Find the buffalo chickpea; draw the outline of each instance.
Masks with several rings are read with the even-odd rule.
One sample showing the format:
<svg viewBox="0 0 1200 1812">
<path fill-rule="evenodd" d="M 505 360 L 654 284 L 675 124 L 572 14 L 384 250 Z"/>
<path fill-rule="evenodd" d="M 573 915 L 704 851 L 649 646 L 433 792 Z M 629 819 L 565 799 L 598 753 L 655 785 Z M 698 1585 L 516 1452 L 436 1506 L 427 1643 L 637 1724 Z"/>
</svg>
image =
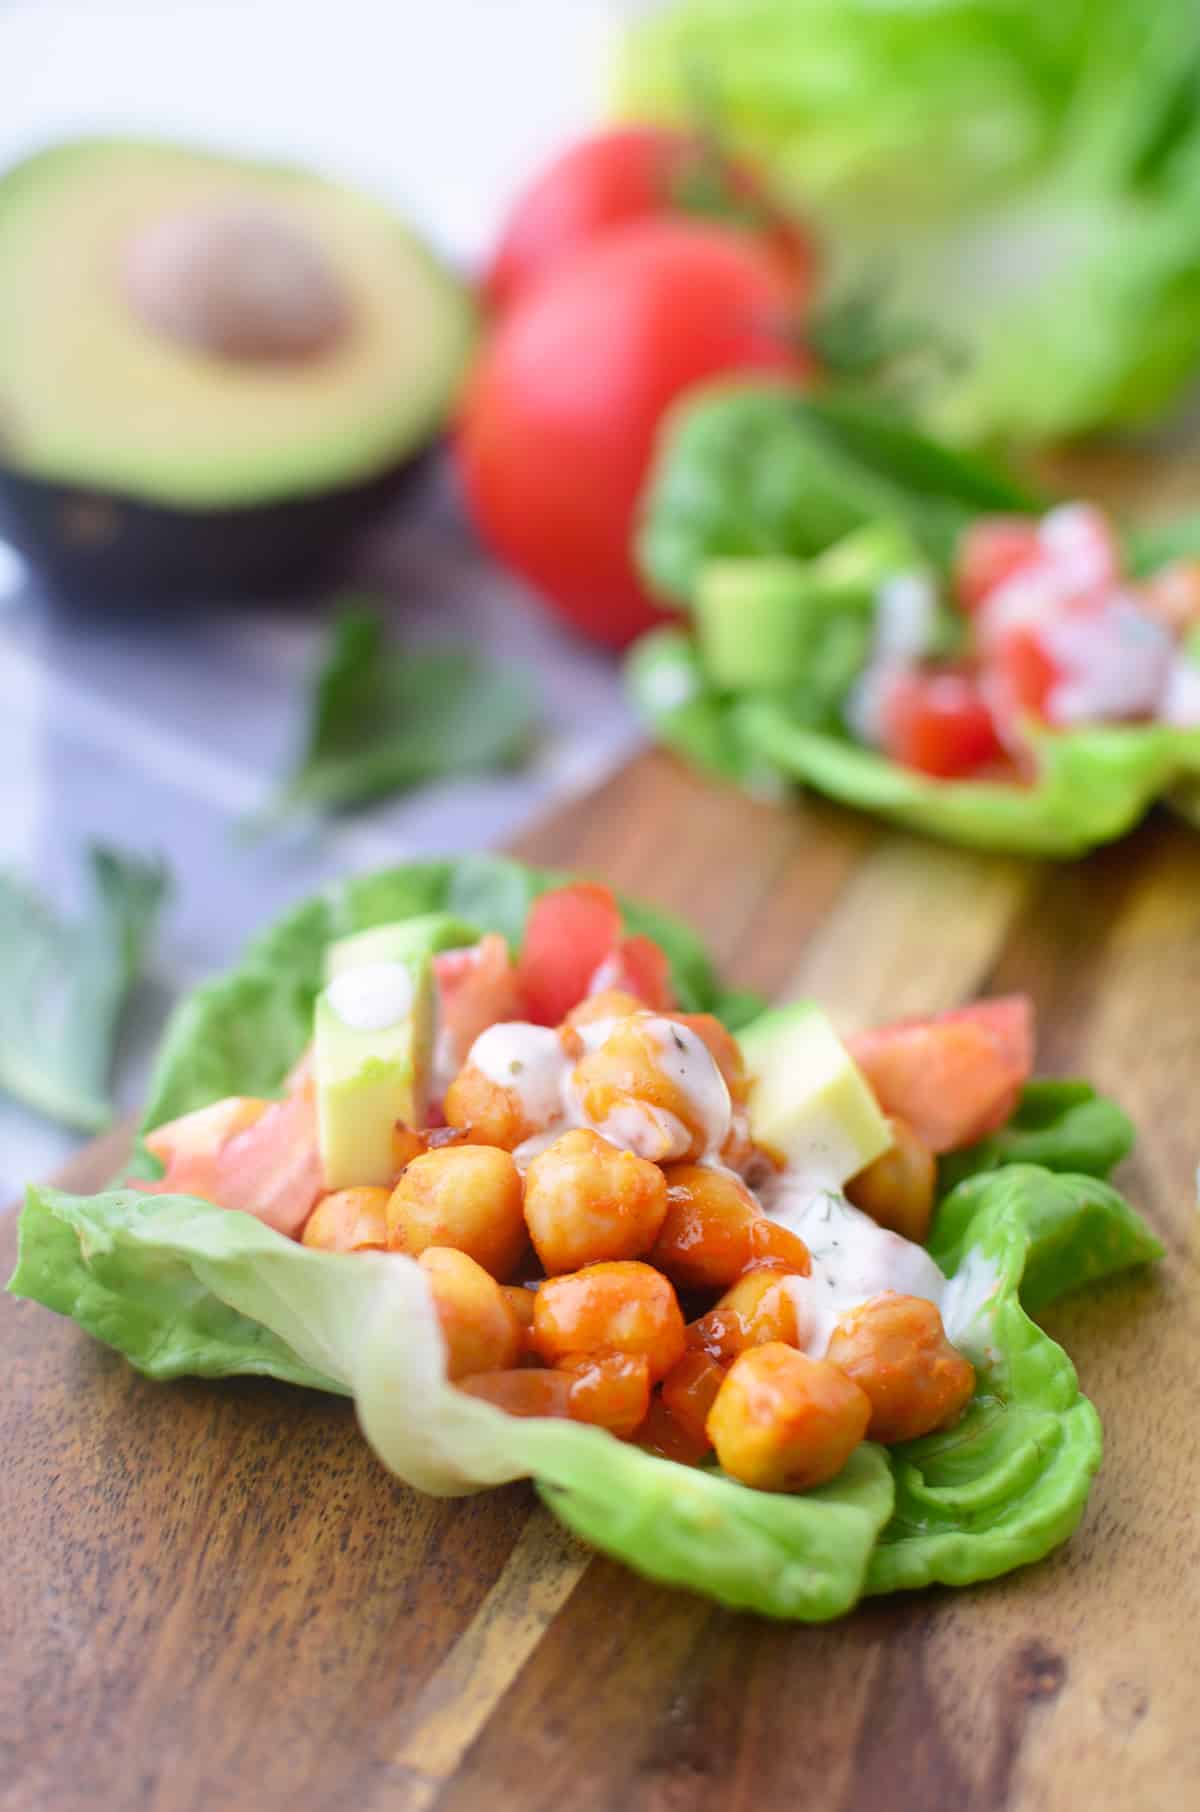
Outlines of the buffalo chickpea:
<svg viewBox="0 0 1200 1812">
<path fill-rule="evenodd" d="M 675 1023 L 691 1030 L 706 1046 L 721 1072 L 733 1103 L 744 1103 L 748 1093 L 748 1080 L 741 1048 L 734 1036 L 715 1015 L 671 1013 L 670 1017 Z"/>
<path fill-rule="evenodd" d="M 651 1380 L 656 1382 L 678 1361 L 685 1349 L 684 1323 L 671 1283 L 650 1265 L 636 1262 L 609 1262 L 592 1265 L 570 1275 L 550 1277 L 539 1287 L 535 1300 L 533 1346 L 545 1363 L 552 1365 L 575 1355 L 613 1352 L 646 1356 Z"/>
<path fill-rule="evenodd" d="M 868 1300 L 842 1317 L 829 1342 L 827 1358 L 859 1386 L 871 1403 L 870 1438 L 889 1444 L 917 1438 L 956 1421 L 974 1392 L 974 1367 L 947 1341 L 938 1307 L 923 1298 L 887 1293 Z"/>
<path fill-rule="evenodd" d="M 893 1145 L 846 1185 L 846 1197 L 881 1226 L 921 1245 L 927 1240 L 936 1196 L 937 1165 L 934 1155 L 902 1119 L 894 1117 L 890 1121 Z"/>
<path fill-rule="evenodd" d="M 620 1438 L 629 1438 L 643 1422 L 649 1409 L 651 1384 L 648 1360 L 644 1354 L 600 1353 L 569 1355 L 558 1361 L 555 1369 L 571 1378 L 570 1413 L 574 1419 L 604 1427 Z"/>
<path fill-rule="evenodd" d="M 386 1248 L 388 1241 L 386 1213 L 389 1193 L 386 1188 L 365 1186 L 348 1188 L 327 1194 L 317 1203 L 305 1224 L 301 1238 L 303 1245 L 329 1251 L 345 1252 Z"/>
<path fill-rule="evenodd" d="M 729 1362 L 747 1349 L 776 1341 L 791 1346 L 799 1345 L 799 1331 L 795 1305 L 788 1288 L 788 1275 L 773 1268 L 748 1272 L 725 1293 L 714 1308 L 687 1329 L 689 1346 L 720 1362 Z"/>
<path fill-rule="evenodd" d="M 535 1130 L 529 1125 L 518 1093 L 491 1080 L 469 1062 L 451 1082 L 444 1098 L 443 1112 L 447 1125 L 462 1133 L 466 1140 L 511 1151 Z"/>
<path fill-rule="evenodd" d="M 452 1247 L 469 1255 L 499 1281 L 511 1275 L 525 1246 L 521 1177 L 510 1154 L 493 1147 L 471 1144 L 426 1152 L 411 1162 L 392 1192 L 387 1205 L 388 1244 L 416 1256 L 430 1246 Z"/>
<path fill-rule="evenodd" d="M 477 1373 L 515 1369 L 521 1356 L 522 1336 L 516 1317 L 495 1280 L 467 1254 L 451 1247 L 426 1247 L 417 1261 L 428 1280 L 447 1350 L 447 1376 L 451 1381 Z"/>
<path fill-rule="evenodd" d="M 618 1148 L 590 1130 L 578 1129 L 564 1134 L 531 1162 L 525 1178 L 524 1219 L 542 1267 L 549 1275 L 576 1270 L 584 1264 L 641 1256 L 653 1245 L 667 1211 L 667 1186 L 661 1170 L 650 1161 Z"/>
<path fill-rule="evenodd" d="M 647 1417 L 632 1437 L 637 1445 L 654 1456 L 685 1465 L 696 1465 L 710 1453 L 712 1445 L 706 1435 L 696 1439 L 676 1418 L 666 1406 L 659 1394 L 652 1397 Z"/>
<path fill-rule="evenodd" d="M 705 1424 L 723 1471 L 744 1484 L 767 1491 L 799 1491 L 824 1483 L 837 1475 L 865 1436 L 872 1408 L 866 1394 L 836 1366 L 825 1360 L 814 1360 L 784 1343 L 772 1343 L 746 1350 L 732 1365 L 718 1392 Z"/>
<path fill-rule="evenodd" d="M 810 1254 L 800 1237 L 768 1218 L 743 1182 L 727 1172 L 692 1163 L 666 1166 L 667 1204 L 665 1218 L 648 1258 L 683 1289 L 722 1289 L 750 1268 L 771 1265 L 805 1275 L 810 1270 Z"/>
<path fill-rule="evenodd" d="M 400 1120 L 393 1127 L 392 1142 L 393 1184 L 410 1162 L 429 1148 L 425 1134 L 415 1130 Z"/>
<path fill-rule="evenodd" d="M 661 1397 L 664 1406 L 693 1442 L 704 1448 L 711 1446 L 706 1431 L 706 1420 L 725 1376 L 725 1368 L 702 1351 L 688 1350 L 664 1378 L 661 1388 Z"/>
<path fill-rule="evenodd" d="M 729 1132 L 733 1112 L 729 1092 L 718 1066 L 704 1042 L 693 1030 L 663 1016 L 645 1013 L 617 1021 L 600 1048 L 586 1053 L 571 1073 L 570 1090 L 584 1120 L 596 1130 L 657 1163 L 702 1156 L 721 1148 Z"/>
<path fill-rule="evenodd" d="M 632 993 L 619 989 L 605 989 L 584 998 L 567 1015 L 562 1027 L 573 1029 L 581 1026 L 625 1018 L 646 1011 L 645 1003 Z"/>
</svg>

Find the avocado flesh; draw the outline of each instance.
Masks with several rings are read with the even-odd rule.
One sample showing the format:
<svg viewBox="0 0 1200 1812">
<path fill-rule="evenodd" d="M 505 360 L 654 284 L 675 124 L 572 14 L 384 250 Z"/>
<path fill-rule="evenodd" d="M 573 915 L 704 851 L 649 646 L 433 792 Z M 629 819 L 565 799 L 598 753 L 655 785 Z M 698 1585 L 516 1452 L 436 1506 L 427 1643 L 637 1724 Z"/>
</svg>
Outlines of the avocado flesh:
<svg viewBox="0 0 1200 1812">
<path fill-rule="evenodd" d="M 328 990 L 319 997 L 315 1014 L 314 1061 L 320 1151 L 326 1187 L 331 1191 L 354 1186 L 388 1186 L 394 1174 L 393 1133 L 397 1120 L 418 1128 L 425 1122 L 434 1026 L 432 970 L 428 955 L 403 964 L 412 984 L 411 1009 L 392 1024 L 364 1029 L 347 1023 L 335 1007 Z"/>
<path fill-rule="evenodd" d="M 472 337 L 472 308 L 464 290 L 380 203 L 310 173 L 233 160 L 171 145 L 115 141 L 80 141 L 42 152 L 0 177 L 0 259 L 6 274 L 0 293 L 0 459 L 18 474 L 187 510 L 205 511 L 274 503 L 373 480 L 404 461 L 439 429 L 449 407 Z M 309 237 L 336 275 L 347 304 L 347 328 L 327 351 L 301 362 L 227 361 L 152 332 L 130 304 L 121 283 L 122 258 L 134 237 L 171 213 L 229 204 L 269 210 Z"/>
<path fill-rule="evenodd" d="M 891 1130 L 866 1080 L 819 1007 L 803 1002 L 766 1012 L 738 1035 L 750 1078 L 749 1111 L 752 1138 L 819 1186 L 837 1189 L 892 1146 Z"/>
<path fill-rule="evenodd" d="M 448 949 L 475 945 L 481 935 L 476 927 L 447 913 L 430 913 L 377 926 L 349 935 L 330 944 L 325 956 L 325 975 L 327 982 L 350 969 L 365 965 L 393 961 L 405 962 Z"/>
</svg>

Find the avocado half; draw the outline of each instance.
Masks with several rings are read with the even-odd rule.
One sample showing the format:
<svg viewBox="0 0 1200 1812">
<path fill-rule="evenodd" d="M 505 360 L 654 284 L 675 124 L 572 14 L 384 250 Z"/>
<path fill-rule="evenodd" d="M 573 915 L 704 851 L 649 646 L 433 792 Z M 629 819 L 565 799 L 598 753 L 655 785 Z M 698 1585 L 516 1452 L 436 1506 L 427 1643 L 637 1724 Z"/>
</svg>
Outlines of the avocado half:
<svg viewBox="0 0 1200 1812">
<path fill-rule="evenodd" d="M 392 498 L 446 420 L 472 342 L 474 321 L 469 293 L 381 203 L 305 170 L 241 161 L 171 144 L 87 139 L 44 150 L 0 176 L 0 529 L 59 590 L 129 599 L 271 589 L 317 576 Z"/>
</svg>

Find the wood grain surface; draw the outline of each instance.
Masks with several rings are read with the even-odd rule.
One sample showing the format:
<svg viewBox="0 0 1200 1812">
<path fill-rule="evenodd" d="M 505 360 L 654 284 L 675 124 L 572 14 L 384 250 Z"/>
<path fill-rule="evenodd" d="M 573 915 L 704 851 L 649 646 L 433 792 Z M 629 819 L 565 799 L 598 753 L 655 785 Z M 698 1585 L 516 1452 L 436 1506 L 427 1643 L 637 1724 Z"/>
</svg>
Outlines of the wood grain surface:
<svg viewBox="0 0 1200 1812">
<path fill-rule="evenodd" d="M 422 1498 L 389 1479 L 365 1447 L 346 1404 L 259 1382 L 149 1384 L 118 1357 L 30 1303 L 2 1304 L 0 1807 L 11 1812 L 627 1812 L 1168 1812 L 1200 1803 L 1200 1523 L 1196 1401 L 1200 1361 L 1195 1195 L 1200 986 L 1200 838 L 1163 819 L 1088 862 L 1053 869 L 950 852 L 816 804 L 785 813 L 700 784 L 663 757 L 649 756 L 525 840 L 521 854 L 592 871 L 692 918 L 733 980 L 782 995 L 818 991 L 844 1026 L 989 990 L 1028 988 L 1038 1001 L 1044 1070 L 1086 1074 L 1119 1096 L 1139 1122 L 1142 1143 L 1123 1180 L 1168 1246 L 1161 1274 L 1115 1281 L 1049 1315 L 1105 1419 L 1107 1456 L 1080 1533 L 1055 1558 L 997 1584 L 870 1602 L 835 1627 L 782 1627 L 725 1612 L 697 1597 L 644 1584 L 563 1534 L 524 1486 L 448 1503 Z M 114 1147 L 87 1155 L 70 1180 L 94 1187 L 113 1169 Z"/>
</svg>

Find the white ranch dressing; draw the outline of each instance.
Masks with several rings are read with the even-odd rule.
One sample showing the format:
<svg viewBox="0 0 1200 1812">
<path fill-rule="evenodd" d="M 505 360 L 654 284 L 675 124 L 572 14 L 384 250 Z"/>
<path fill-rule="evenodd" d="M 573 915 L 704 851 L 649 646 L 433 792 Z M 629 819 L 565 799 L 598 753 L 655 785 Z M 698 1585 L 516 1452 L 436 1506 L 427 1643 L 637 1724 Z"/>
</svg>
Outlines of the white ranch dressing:
<svg viewBox="0 0 1200 1812">
<path fill-rule="evenodd" d="M 481 1072 L 487 1079 L 515 1095 L 529 1124 L 540 1129 L 561 1115 L 563 1087 L 569 1064 L 555 1029 L 516 1021 L 496 1023 L 481 1033 L 471 1046 L 467 1062 Z"/>
<path fill-rule="evenodd" d="M 703 1154 L 720 1151 L 730 1130 L 733 1110 L 728 1087 L 720 1069 L 704 1041 L 691 1029 L 664 1017 L 652 1016 L 645 1027 L 660 1052 L 659 1067 L 687 1100 L 692 1117 L 703 1131 Z"/>
<path fill-rule="evenodd" d="M 365 1032 L 382 1031 L 398 1024 L 411 1014 L 414 992 L 411 974 L 404 964 L 392 961 L 367 964 L 347 970 L 333 979 L 326 988 L 326 999 L 339 1018 L 353 1030 Z"/>
<path fill-rule="evenodd" d="M 814 1187 L 806 1180 L 786 1171 L 765 1185 L 759 1197 L 768 1216 L 798 1234 L 810 1251 L 812 1266 L 810 1277 L 790 1277 L 786 1284 L 796 1307 L 801 1347 L 810 1357 L 823 1357 L 837 1323 L 850 1309 L 886 1292 L 926 1298 L 940 1308 L 946 1287 L 945 1276 L 923 1247 L 883 1228 L 834 1191 Z"/>
</svg>

